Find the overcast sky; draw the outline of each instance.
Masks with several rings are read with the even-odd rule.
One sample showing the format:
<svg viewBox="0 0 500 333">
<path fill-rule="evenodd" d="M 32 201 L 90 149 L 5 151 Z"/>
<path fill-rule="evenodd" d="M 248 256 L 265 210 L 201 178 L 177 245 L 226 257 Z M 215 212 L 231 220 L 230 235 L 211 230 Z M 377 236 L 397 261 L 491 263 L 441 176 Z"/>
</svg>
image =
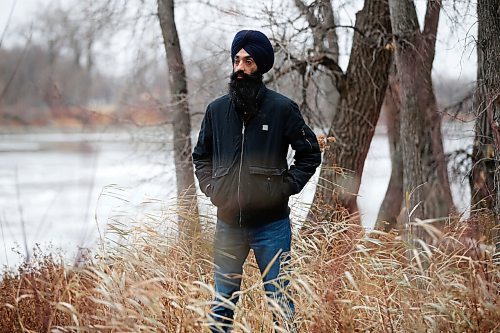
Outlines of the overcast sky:
<svg viewBox="0 0 500 333">
<path fill-rule="evenodd" d="M 474 46 L 474 39 L 476 35 L 477 27 L 474 7 L 468 11 L 460 3 L 466 0 L 445 1 L 445 7 L 441 15 L 438 33 L 438 40 L 434 65 L 434 77 L 438 79 L 442 77 L 447 77 L 453 79 L 464 79 L 470 81 L 474 80 L 476 75 L 476 52 Z M 199 19 L 207 11 L 195 12 L 199 5 L 189 5 L 189 1 L 183 0 L 175 14 L 182 46 L 190 50 L 196 48 L 196 36 L 201 24 L 207 21 L 213 26 L 223 27 L 223 31 L 228 31 L 228 38 L 223 44 L 229 44 L 232 37 L 231 29 L 237 31 L 238 27 L 228 27 L 226 23 L 219 21 L 219 17 L 210 17 L 206 19 Z M 9 36 L 19 24 L 33 21 L 34 14 L 52 3 L 64 3 L 64 1 L 52 0 L 0 0 L 0 33 L 4 32 L 12 6 L 15 5 L 10 25 L 6 33 L 6 37 L 2 47 L 7 47 L 14 42 Z M 339 14 L 343 20 L 353 20 L 354 12 L 362 7 L 362 1 L 353 0 L 352 5 Z M 116 47 L 116 55 L 111 59 L 123 67 L 127 66 L 122 47 Z M 425 10 L 425 0 L 415 0 L 420 20 L 422 21 Z M 345 68 L 348 58 L 340 59 L 340 65 Z M 271 3 L 269 1 L 255 1 L 255 5 Z M 458 3 L 458 9 L 453 9 L 452 2 Z M 229 48 L 229 45 L 223 45 L 220 47 Z M 115 51 L 112 46 L 111 52 Z M 349 10 L 354 11 L 349 14 Z M 187 15 L 189 19 L 184 19 Z M 249 28 L 259 28 L 254 26 Z M 460 14 L 456 14 L 457 10 Z"/>
</svg>

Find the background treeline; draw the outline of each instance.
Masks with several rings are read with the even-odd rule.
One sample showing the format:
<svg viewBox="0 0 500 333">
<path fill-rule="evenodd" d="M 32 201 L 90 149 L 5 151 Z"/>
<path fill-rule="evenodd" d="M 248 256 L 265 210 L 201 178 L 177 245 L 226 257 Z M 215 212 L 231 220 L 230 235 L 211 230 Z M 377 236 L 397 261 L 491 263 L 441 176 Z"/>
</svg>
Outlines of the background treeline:
<svg viewBox="0 0 500 333">
<path fill-rule="evenodd" d="M 150 1 L 141 5 L 148 9 L 136 11 L 141 3 L 113 1 L 92 2 L 88 1 L 40 4 L 40 9 L 33 12 L 34 18 L 6 25 L 5 39 L 0 49 L 0 114 L 3 125 L 54 125 L 52 118 L 67 116 L 85 121 L 85 112 L 92 111 L 96 122 L 120 124 L 120 120 L 136 120 L 139 124 L 167 121 L 168 70 L 162 54 L 160 37 L 154 18 L 154 4 Z M 221 44 L 213 45 L 213 38 L 207 43 L 204 38 L 207 33 L 202 30 L 188 33 L 199 35 L 198 47 L 193 51 L 189 48 L 183 49 L 187 62 L 187 73 L 192 113 L 197 114 L 203 112 L 204 106 L 211 98 L 225 91 L 225 81 L 230 69 L 227 50 L 230 37 L 239 27 L 220 33 Z M 458 81 L 453 78 L 441 77 L 436 80 L 436 95 L 441 106 L 450 106 L 463 100 L 471 91 L 471 81 L 465 77 Z M 279 79 L 278 87 L 298 100 L 302 94 L 294 88 L 301 76 L 291 73 Z M 201 5 L 226 17 L 221 23 L 237 20 L 246 13 L 216 7 L 214 3 Z M 309 86 L 308 95 L 315 96 L 314 91 L 320 89 L 335 93 L 328 79 L 319 74 L 314 74 L 320 87 Z M 184 10 L 183 19 L 190 15 L 201 16 L 197 21 L 212 20 L 192 11 L 192 3 L 178 5 Z M 328 108 L 328 104 L 320 102 L 310 106 L 320 111 Z M 332 117 L 329 112 L 323 111 L 321 119 L 327 121 Z M 262 8 L 256 7 L 253 11 L 260 15 Z M 250 15 L 244 19 L 249 21 L 255 19 Z M 62 121 L 59 125 L 74 124 Z M 128 61 L 120 53 L 129 55 Z M 321 99 L 321 94 L 314 98 Z M 463 113 L 467 108 L 460 108 Z"/>
</svg>

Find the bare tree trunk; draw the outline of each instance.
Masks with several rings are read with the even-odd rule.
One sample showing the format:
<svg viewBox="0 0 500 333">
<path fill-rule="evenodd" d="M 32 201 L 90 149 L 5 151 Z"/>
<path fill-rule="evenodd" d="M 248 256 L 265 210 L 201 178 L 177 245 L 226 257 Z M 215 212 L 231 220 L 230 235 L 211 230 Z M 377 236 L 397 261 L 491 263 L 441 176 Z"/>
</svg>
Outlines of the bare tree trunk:
<svg viewBox="0 0 500 333">
<path fill-rule="evenodd" d="M 317 54 L 325 53 L 336 62 L 338 62 L 339 51 L 338 42 L 338 37 L 335 29 L 336 25 L 335 18 L 332 6 L 331 1 L 327 0 L 320 0 L 308 5 L 302 0 L 294 0 L 295 5 L 302 13 L 307 21 L 312 32 L 314 49 L 312 51 Z"/>
<path fill-rule="evenodd" d="M 325 66 L 332 71 L 332 65 L 338 63 L 339 55 L 338 35 L 336 31 L 337 25 L 335 14 L 330 0 L 318 0 L 308 5 L 302 0 L 293 0 L 296 6 L 307 21 L 313 37 L 313 48 L 307 51 L 307 57 L 329 59 L 325 61 L 331 63 Z M 308 123 L 312 123 L 313 110 L 309 106 L 308 100 L 309 88 L 309 84 L 314 72 L 319 68 L 311 68 L 307 66 L 312 64 L 307 60 L 301 62 L 296 68 L 302 78 L 302 102 L 300 106 Z M 325 97 L 329 105 L 337 105 L 337 94 L 329 94 Z M 329 73 L 330 78 L 334 84 L 338 84 L 337 73 Z M 321 127 L 328 125 L 319 121 Z M 317 118 L 322 119 L 320 110 Z M 337 71 L 337 68 L 333 68 L 333 72 Z M 323 60 L 318 63 L 324 64 Z"/>
<path fill-rule="evenodd" d="M 496 227 L 493 231 L 493 241 L 499 251 L 500 249 L 500 199 L 499 191 L 500 187 L 500 38 L 500 0 L 483 0 L 477 2 L 478 26 L 478 71 L 477 90 L 475 98 L 474 109 L 478 112 L 475 127 L 475 138 L 473 150 L 473 158 L 471 198 L 472 210 L 481 208 L 493 212 Z"/>
<path fill-rule="evenodd" d="M 402 149 L 400 137 L 400 115 L 399 84 L 397 80 L 396 73 L 394 68 L 389 77 L 389 85 L 386 91 L 383 106 L 383 110 L 385 110 L 387 118 L 387 131 L 389 142 L 391 161 L 391 175 L 387 190 L 379 211 L 376 224 L 376 229 L 388 232 L 392 229 L 401 229 L 401 226 L 397 226 L 398 217 L 401 211 L 404 198 L 403 193 L 403 164 Z"/>
<path fill-rule="evenodd" d="M 338 140 L 329 146 L 324 155 L 320 176 L 313 203 L 309 216 L 309 220 L 335 220 L 340 212 L 351 214 L 358 212 L 356 200 L 364 164 L 375 129 L 386 89 L 391 56 L 390 51 L 385 48 L 386 38 L 391 32 L 388 4 L 386 0 L 366 0 L 363 8 L 356 16 L 355 30 L 349 63 L 345 75 L 339 75 L 337 85 L 340 95 L 340 99 L 329 132 L 329 136 L 333 136 Z"/>
<path fill-rule="evenodd" d="M 331 2 L 330 0 L 321 0 L 321 6 L 322 10 L 324 19 L 324 31 L 328 45 L 327 51 L 330 55 L 334 61 L 338 62 L 339 53 L 338 38 L 335 28 L 336 26 L 336 22 Z"/>
<path fill-rule="evenodd" d="M 435 42 L 441 2 L 437 0 L 428 0 L 424 28 L 421 33 L 413 1 L 389 0 L 393 31 L 396 37 L 396 64 L 400 87 L 401 115 L 401 127 L 400 132 L 403 148 L 403 186 L 406 200 L 407 218 L 409 222 L 416 219 L 447 217 L 453 206 L 442 142 L 441 127 L 441 120 L 437 110 L 437 106 L 431 79 L 431 72 L 435 49 Z M 417 228 L 412 236 L 422 239 L 428 239 L 425 231 L 421 228 Z"/>
<path fill-rule="evenodd" d="M 94 40 L 94 36 L 89 36 L 87 37 L 88 39 L 86 45 L 87 58 L 86 65 L 86 70 L 89 75 L 89 77 L 92 73 L 94 65 L 93 48 Z"/>
<path fill-rule="evenodd" d="M 158 0 L 158 15 L 163 37 L 169 71 L 169 77 L 173 127 L 174 131 L 174 156 L 176 175 L 178 210 L 180 221 L 186 227 L 190 229 L 184 230 L 191 233 L 193 227 L 197 228 L 198 223 L 197 204 L 192 160 L 191 153 L 191 127 L 189 109 L 187 95 L 187 87 L 186 74 L 174 18 L 174 4 L 173 0 Z"/>
</svg>

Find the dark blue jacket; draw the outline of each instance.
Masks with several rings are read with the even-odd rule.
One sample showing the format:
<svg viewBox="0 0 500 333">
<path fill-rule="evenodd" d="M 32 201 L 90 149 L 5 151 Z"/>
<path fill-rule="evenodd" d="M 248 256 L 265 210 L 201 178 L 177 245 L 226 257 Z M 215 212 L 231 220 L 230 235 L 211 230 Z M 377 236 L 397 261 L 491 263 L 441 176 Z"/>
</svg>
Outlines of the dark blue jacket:
<svg viewBox="0 0 500 333">
<path fill-rule="evenodd" d="M 300 192 L 321 162 L 321 152 L 315 135 L 305 123 L 296 103 L 284 96 L 263 86 L 257 97 L 260 112 L 245 123 L 228 95 L 222 96 L 208 105 L 201 127 L 197 143 L 192 155 L 201 190 L 208 196 L 217 208 L 217 217 L 227 223 L 245 225 L 260 225 L 287 217 L 289 213 L 288 201 L 289 196 Z M 287 162 L 287 155 L 289 144 L 295 152 L 294 163 L 289 169 Z"/>
</svg>

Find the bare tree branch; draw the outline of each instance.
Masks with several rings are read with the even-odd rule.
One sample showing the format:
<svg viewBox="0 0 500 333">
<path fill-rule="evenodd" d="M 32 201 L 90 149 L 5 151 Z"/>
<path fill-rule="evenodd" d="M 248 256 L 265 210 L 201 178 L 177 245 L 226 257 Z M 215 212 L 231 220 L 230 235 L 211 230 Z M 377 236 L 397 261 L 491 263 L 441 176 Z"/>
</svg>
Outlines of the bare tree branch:
<svg viewBox="0 0 500 333">
<path fill-rule="evenodd" d="M 318 21 L 316 17 L 313 13 L 310 8 L 310 6 L 308 6 L 301 0 L 294 0 L 294 2 L 296 6 L 306 18 L 308 22 L 310 28 L 312 29 L 318 26 Z"/>
<path fill-rule="evenodd" d="M 0 38 L 0 49 L 1 47 L 7 31 L 9 27 L 13 13 L 14 10 L 17 3 L 17 0 L 13 1 L 6 24 L 2 33 L 2 35 Z"/>
<path fill-rule="evenodd" d="M 422 31 L 424 46 L 424 54 L 426 55 L 428 63 L 432 63 L 435 55 L 435 48 L 437 32 L 439 20 L 440 12 L 442 5 L 442 0 L 428 0 L 424 22 L 424 26 Z"/>
<path fill-rule="evenodd" d="M 338 63 L 339 50 L 337 33 L 335 29 L 336 25 L 334 14 L 331 1 L 327 1 L 323 0 L 321 3 L 321 7 L 323 11 L 324 19 L 323 29 L 326 36 L 325 36 L 328 43 L 328 51 L 332 56 L 334 61 Z"/>
</svg>

